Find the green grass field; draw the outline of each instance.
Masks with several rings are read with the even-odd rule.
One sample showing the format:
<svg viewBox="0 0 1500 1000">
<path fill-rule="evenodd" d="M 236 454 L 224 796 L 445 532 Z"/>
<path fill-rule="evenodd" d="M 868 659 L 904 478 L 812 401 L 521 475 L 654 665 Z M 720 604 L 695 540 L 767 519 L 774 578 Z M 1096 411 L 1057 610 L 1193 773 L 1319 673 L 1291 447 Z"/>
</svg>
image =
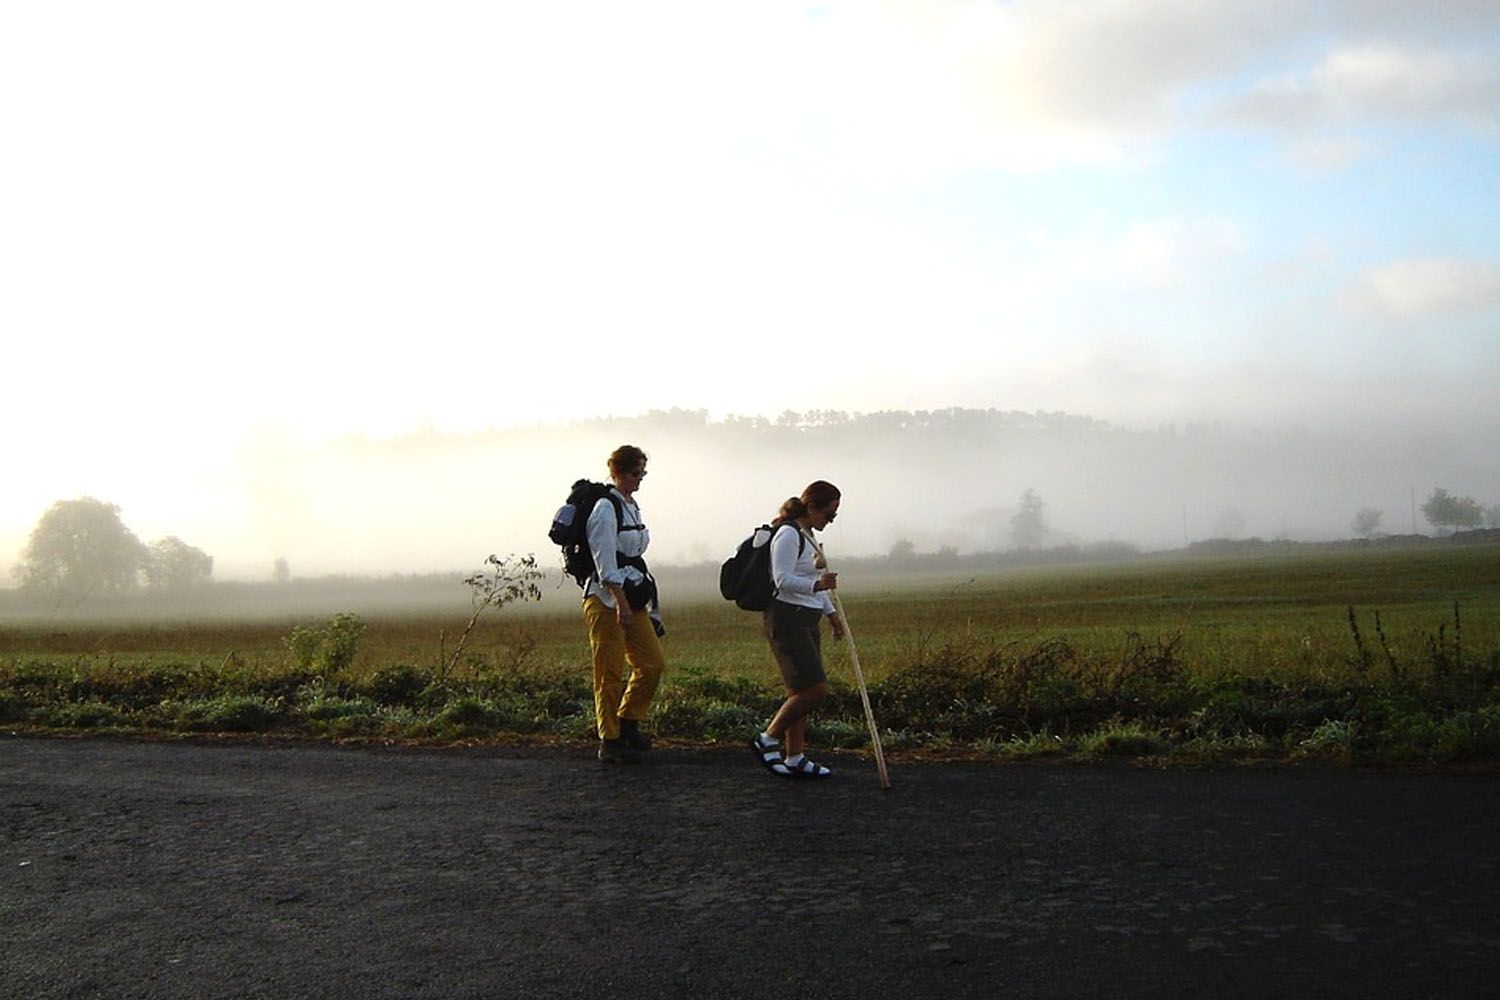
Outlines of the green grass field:
<svg viewBox="0 0 1500 1000">
<path fill-rule="evenodd" d="M 1493 760 L 1500 755 L 1500 547 L 1433 544 L 1411 548 L 1310 550 L 1231 559 L 1171 556 L 1108 564 L 912 576 L 845 571 L 842 595 L 886 748 L 892 753 L 1128 755 L 1173 759 Z M 488 611 L 449 670 L 456 642 L 469 615 L 468 593 L 458 585 L 451 614 L 395 612 L 327 620 L 0 622 L 0 720 L 13 729 L 151 733 L 263 732 L 301 737 L 443 741 L 485 739 L 588 739 L 592 725 L 588 654 L 574 589 L 545 589 L 543 602 Z M 780 698 L 777 677 L 755 616 L 705 595 L 710 569 L 700 581 L 684 569 L 665 574 L 669 670 L 651 724 L 666 741 L 738 741 L 768 717 Z M 845 645 L 824 639 L 835 695 L 810 734 L 822 745 L 869 746 Z"/>
</svg>

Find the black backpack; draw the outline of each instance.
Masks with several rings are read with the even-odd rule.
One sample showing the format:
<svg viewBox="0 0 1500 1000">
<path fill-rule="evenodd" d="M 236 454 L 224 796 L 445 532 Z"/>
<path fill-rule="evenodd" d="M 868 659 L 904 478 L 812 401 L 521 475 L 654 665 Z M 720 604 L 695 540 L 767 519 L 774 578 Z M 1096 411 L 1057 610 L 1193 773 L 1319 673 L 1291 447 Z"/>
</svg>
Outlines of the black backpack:
<svg viewBox="0 0 1500 1000">
<path fill-rule="evenodd" d="M 581 479 L 574 483 L 564 505 L 554 515 L 548 537 L 554 543 L 561 547 L 565 571 L 583 588 L 595 573 L 595 566 L 587 537 L 587 520 L 601 496 L 610 499 L 615 509 L 618 530 L 625 530 L 623 508 L 619 498 L 612 492 L 610 484 Z"/>
<path fill-rule="evenodd" d="M 769 607 L 775 591 L 771 576 L 770 557 L 770 543 L 779 527 L 773 529 L 770 525 L 760 525 L 738 547 L 735 553 L 722 564 L 719 584 L 721 595 L 744 610 L 763 611 Z M 799 558 L 806 544 L 806 538 L 802 531 L 794 528 L 798 536 L 798 552 Z"/>
</svg>

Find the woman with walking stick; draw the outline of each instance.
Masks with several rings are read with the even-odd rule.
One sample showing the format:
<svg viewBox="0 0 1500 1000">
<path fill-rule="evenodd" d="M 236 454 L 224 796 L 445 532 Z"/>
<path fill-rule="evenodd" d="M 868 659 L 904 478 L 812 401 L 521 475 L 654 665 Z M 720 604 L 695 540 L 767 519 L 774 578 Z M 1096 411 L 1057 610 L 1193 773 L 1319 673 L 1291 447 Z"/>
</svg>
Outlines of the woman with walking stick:
<svg viewBox="0 0 1500 1000">
<path fill-rule="evenodd" d="M 832 777 L 832 771 L 804 756 L 807 714 L 826 697 L 828 686 L 821 653 L 821 619 L 827 616 L 835 639 L 844 637 L 844 626 L 829 595 L 837 587 L 837 574 L 829 572 L 811 532 L 823 530 L 836 518 L 841 492 L 830 483 L 820 480 L 809 485 L 800 496 L 787 499 L 773 525 L 770 560 L 774 597 L 765 615 L 766 632 L 788 694 L 765 730 L 752 739 L 751 746 L 760 762 L 779 777 L 815 779 Z"/>
</svg>

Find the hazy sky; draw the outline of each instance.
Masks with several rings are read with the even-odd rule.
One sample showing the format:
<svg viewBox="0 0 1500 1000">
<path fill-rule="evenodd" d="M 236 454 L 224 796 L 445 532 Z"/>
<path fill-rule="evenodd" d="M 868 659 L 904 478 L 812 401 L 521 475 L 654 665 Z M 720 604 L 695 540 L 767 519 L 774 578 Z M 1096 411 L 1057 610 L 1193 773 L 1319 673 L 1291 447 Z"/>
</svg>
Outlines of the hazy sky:
<svg viewBox="0 0 1500 1000">
<path fill-rule="evenodd" d="M 8 565 L 49 503 L 87 493 L 117 503 L 145 539 L 175 532 L 211 551 L 225 546 L 264 442 L 512 426 L 681 406 L 735 414 L 960 406 L 1065 410 L 1134 426 L 1198 419 L 1283 423 L 1313 419 L 1494 427 L 1500 368 L 1500 6 L 1489 0 L 938 2 L 343 3 L 59 2 L 7 5 L 0 17 L 0 307 L 6 375 L 0 393 L 8 466 L 0 503 L 0 564 Z"/>
</svg>

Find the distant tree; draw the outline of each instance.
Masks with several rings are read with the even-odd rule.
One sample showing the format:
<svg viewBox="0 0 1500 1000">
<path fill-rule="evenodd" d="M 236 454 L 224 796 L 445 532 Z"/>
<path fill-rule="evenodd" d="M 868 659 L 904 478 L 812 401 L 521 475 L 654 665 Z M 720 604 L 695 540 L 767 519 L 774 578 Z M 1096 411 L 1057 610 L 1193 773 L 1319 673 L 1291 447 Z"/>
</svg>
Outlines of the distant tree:
<svg viewBox="0 0 1500 1000">
<path fill-rule="evenodd" d="M 1494 504 L 1486 508 L 1485 513 L 1485 526 L 1488 528 L 1500 528 L 1500 504 Z"/>
<path fill-rule="evenodd" d="M 915 545 L 909 540 L 904 538 L 895 542 L 891 547 L 888 557 L 893 562 L 909 562 L 915 555 Z"/>
<path fill-rule="evenodd" d="M 147 549 L 121 521 L 118 506 L 89 497 L 55 503 L 44 514 L 33 531 L 15 572 L 23 589 L 50 594 L 58 598 L 80 601 L 99 593 L 120 593 L 134 588 L 147 559 Z"/>
<path fill-rule="evenodd" d="M 155 590 L 178 593 L 198 588 L 210 582 L 212 576 L 213 558 L 197 548 L 187 544 L 175 536 L 168 536 L 150 545 L 144 568 L 148 586 Z"/>
<path fill-rule="evenodd" d="M 1378 509 L 1366 507 L 1359 510 L 1351 523 L 1351 528 L 1358 537 L 1369 538 L 1378 532 L 1383 512 Z"/>
<path fill-rule="evenodd" d="M 1420 509 L 1428 521 L 1440 530 L 1446 527 L 1454 530 L 1478 528 L 1483 521 L 1484 513 L 1478 502 L 1469 497 L 1459 497 L 1451 495 L 1445 488 L 1437 488 Z"/>
<path fill-rule="evenodd" d="M 275 583 L 282 584 L 287 583 L 291 577 L 288 561 L 283 557 L 278 557 L 275 561 L 273 568 L 273 579 Z"/>
<path fill-rule="evenodd" d="M 1033 489 L 1029 488 L 1021 496 L 1017 512 L 1010 518 L 1012 542 L 1018 549 L 1027 550 L 1040 547 L 1048 534 L 1044 516 L 1044 503 Z"/>
</svg>

